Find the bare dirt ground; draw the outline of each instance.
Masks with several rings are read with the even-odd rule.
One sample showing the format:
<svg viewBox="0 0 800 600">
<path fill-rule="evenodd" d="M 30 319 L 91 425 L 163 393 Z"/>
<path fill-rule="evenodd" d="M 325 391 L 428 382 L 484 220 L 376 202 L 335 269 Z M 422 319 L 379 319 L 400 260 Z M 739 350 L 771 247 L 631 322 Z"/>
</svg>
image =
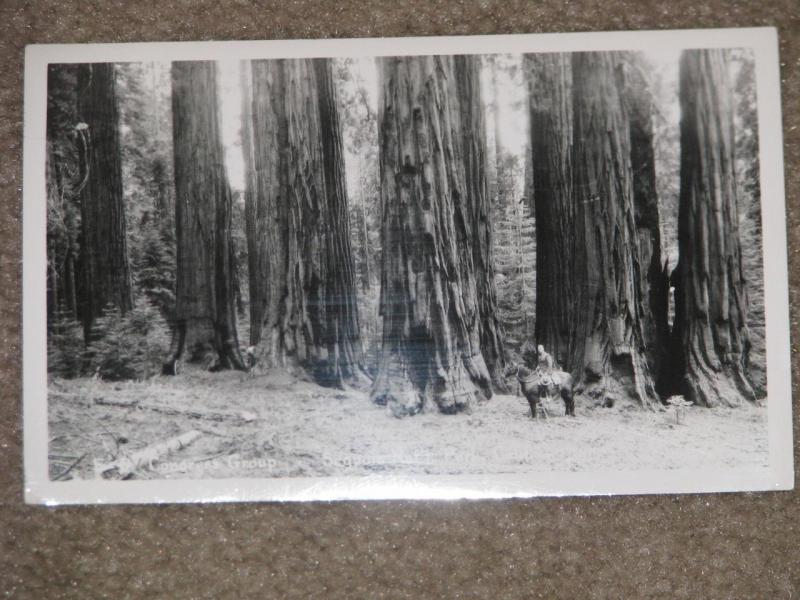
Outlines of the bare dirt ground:
<svg viewBox="0 0 800 600">
<path fill-rule="evenodd" d="M 767 411 L 764 406 L 735 409 L 686 408 L 678 424 L 675 412 L 590 408 L 577 404 L 577 418 L 563 417 L 563 406 L 551 405 L 551 419 L 533 421 L 524 398 L 504 394 L 475 407 L 469 415 L 424 414 L 396 420 L 383 408 L 371 404 L 365 391 L 332 391 L 279 372 L 260 376 L 229 372 L 212 374 L 196 371 L 173 377 L 158 377 L 145 382 L 110 383 L 88 379 L 51 381 L 49 400 L 50 477 L 59 480 L 93 478 L 115 461 L 126 460 L 136 468 L 106 471 L 104 477 L 130 477 L 139 479 L 243 477 L 285 477 L 378 474 L 464 474 L 569 471 L 759 467 L 768 465 Z M 179 436 L 186 445 L 173 441 Z"/>
</svg>

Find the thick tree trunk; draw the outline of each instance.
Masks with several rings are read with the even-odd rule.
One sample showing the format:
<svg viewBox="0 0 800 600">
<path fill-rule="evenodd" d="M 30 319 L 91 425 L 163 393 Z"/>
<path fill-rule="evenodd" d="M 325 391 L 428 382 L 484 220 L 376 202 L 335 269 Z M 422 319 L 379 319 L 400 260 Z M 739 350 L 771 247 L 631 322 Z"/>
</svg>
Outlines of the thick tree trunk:
<svg viewBox="0 0 800 600">
<path fill-rule="evenodd" d="M 454 129 L 461 127 L 460 103 L 477 100 L 459 96 L 455 75 L 454 58 L 443 56 L 379 58 L 379 78 L 383 93 L 379 119 L 383 254 L 382 258 L 380 311 L 383 317 L 383 346 L 372 396 L 377 404 L 388 404 L 397 416 L 413 414 L 431 405 L 448 414 L 468 408 L 475 399 L 492 396 L 490 377 L 480 347 L 479 307 L 472 248 L 474 229 L 470 187 L 466 185 L 462 141 L 454 137 Z"/>
<path fill-rule="evenodd" d="M 530 215 L 535 216 L 534 184 L 533 154 L 530 139 L 525 147 L 523 197 L 525 203 Z M 528 66 L 527 57 L 524 62 L 524 66 Z M 531 82 L 530 77 L 526 77 L 526 82 Z M 529 138 L 530 136 L 530 126 L 529 128 Z"/>
<path fill-rule="evenodd" d="M 345 168 L 341 126 L 338 112 L 336 90 L 333 80 L 331 59 L 315 59 L 313 63 L 316 80 L 319 108 L 319 129 L 317 133 L 321 141 L 323 173 L 325 184 L 326 204 L 320 225 L 323 232 L 324 274 L 325 272 L 323 295 L 318 304 L 323 313 L 321 327 L 322 341 L 328 354 L 316 370 L 318 379 L 323 383 L 339 385 L 344 382 L 363 377 L 363 353 L 356 296 L 356 280 L 355 265 L 352 253 L 348 203 L 345 182 Z"/>
<path fill-rule="evenodd" d="M 503 373 L 505 362 L 505 355 L 498 315 L 495 282 L 493 247 L 493 226 L 491 216 L 491 203 L 488 190 L 485 114 L 480 84 L 480 61 L 473 56 L 457 56 L 453 58 L 454 76 L 456 85 L 453 110 L 460 114 L 460 121 L 454 120 L 453 141 L 461 143 L 461 156 L 464 168 L 463 183 L 465 193 L 462 200 L 466 205 L 466 216 L 471 222 L 468 226 L 471 236 L 472 259 L 478 303 L 478 323 L 481 353 L 488 369 L 494 390 L 503 393 L 508 390 Z"/>
<path fill-rule="evenodd" d="M 573 155 L 576 237 L 573 292 L 576 301 L 572 317 L 575 321 L 571 366 L 577 380 L 577 391 L 607 406 L 623 400 L 645 405 L 658 401 L 645 352 L 644 323 L 648 310 L 639 290 L 642 261 L 638 248 L 638 231 L 636 225 L 630 143 L 630 129 L 618 87 L 620 62 L 617 54 L 600 52 L 572 54 L 573 86 L 574 149 Z M 568 296 L 559 301 L 569 302 Z"/>
<path fill-rule="evenodd" d="M 51 240 L 47 245 L 48 249 L 47 256 L 48 256 L 47 285 L 47 319 L 50 324 L 54 323 L 57 319 L 59 314 L 59 300 L 60 300 L 58 288 L 60 283 L 60 278 L 57 271 L 56 264 L 56 258 L 55 245 Z"/>
<path fill-rule="evenodd" d="M 676 316 L 673 333 L 677 376 L 683 383 L 683 391 L 689 400 L 705 406 L 738 405 L 744 400 L 753 401 L 754 395 L 747 373 L 749 345 L 747 322 L 747 299 L 742 271 L 734 164 L 734 140 L 732 98 L 724 50 L 684 50 L 680 62 L 681 146 L 681 184 L 679 218 L 679 262 L 675 275 Z"/>
<path fill-rule="evenodd" d="M 575 201 L 573 197 L 572 172 L 573 111 L 572 100 L 572 66 L 569 54 L 532 54 L 525 57 L 524 63 L 528 79 L 533 193 L 532 206 L 536 221 L 536 250 L 537 256 L 536 289 L 536 339 L 553 357 L 562 369 L 573 370 L 579 365 L 572 364 L 572 354 L 575 324 L 573 314 L 575 294 L 573 282 L 575 243 Z"/>
<path fill-rule="evenodd" d="M 126 239 L 126 226 L 122 190 L 121 159 L 118 126 L 118 113 L 114 64 L 108 63 L 79 64 L 78 71 L 78 117 L 80 121 L 77 130 L 86 161 L 86 182 L 80 196 L 82 225 L 81 270 L 83 281 L 81 300 L 81 314 L 86 340 L 90 339 L 93 322 L 110 303 L 124 313 L 132 308 L 132 289 Z"/>
<path fill-rule="evenodd" d="M 165 371 L 174 373 L 174 362 L 185 356 L 189 362 L 216 360 L 215 369 L 244 368 L 238 345 L 236 327 L 233 277 L 231 225 L 232 198 L 226 175 L 218 119 L 218 103 L 216 87 L 216 66 L 214 62 L 193 61 L 172 63 L 174 166 L 176 197 L 176 245 L 177 249 L 176 332 L 172 358 Z"/>
<path fill-rule="evenodd" d="M 362 260 L 363 268 L 361 274 L 361 281 L 362 291 L 367 292 L 371 286 L 371 282 L 370 261 L 372 260 L 370 254 L 368 230 L 367 214 L 365 206 L 365 198 L 362 185 L 361 200 L 361 205 L 359 208 L 359 235 L 362 253 Z"/>
<path fill-rule="evenodd" d="M 249 341 L 251 346 L 256 346 L 261 338 L 263 320 L 266 308 L 267 293 L 269 281 L 266 263 L 268 257 L 266 245 L 267 244 L 265 204 L 260 199 L 255 163 L 255 147 L 253 129 L 253 98 L 251 61 L 241 61 L 240 66 L 240 77 L 242 93 L 242 147 L 245 169 L 245 231 L 248 251 L 249 301 L 250 326 Z"/>
<path fill-rule="evenodd" d="M 248 229 L 249 244 L 255 254 L 250 265 L 261 282 L 251 290 L 251 299 L 263 307 L 257 354 L 258 360 L 269 366 L 284 366 L 293 362 L 305 368 L 323 385 L 340 385 L 359 381 L 362 376 L 360 339 L 345 187 L 341 134 L 329 59 L 252 61 L 253 165 L 255 169 L 254 227 Z"/>
<path fill-rule="evenodd" d="M 624 66 L 623 96 L 628 115 L 630 130 L 630 151 L 633 185 L 634 207 L 641 267 L 636 270 L 639 280 L 639 295 L 644 300 L 643 327 L 644 340 L 650 371 L 656 379 L 657 391 L 667 392 L 669 374 L 663 369 L 667 361 L 670 335 L 668 321 L 669 277 L 662 260 L 659 212 L 654 154 L 652 113 L 654 104 L 639 57 L 632 53 L 627 53 L 622 57 Z"/>
<path fill-rule="evenodd" d="M 503 192 L 502 187 L 503 173 L 503 147 L 501 121 L 501 105 L 499 99 L 500 91 L 498 83 L 498 70 L 497 57 L 495 56 L 490 61 L 490 69 L 492 92 L 493 96 L 492 117 L 494 144 L 494 161 L 496 186 L 495 191 L 495 197 L 491 200 L 495 203 L 498 202 Z"/>
</svg>

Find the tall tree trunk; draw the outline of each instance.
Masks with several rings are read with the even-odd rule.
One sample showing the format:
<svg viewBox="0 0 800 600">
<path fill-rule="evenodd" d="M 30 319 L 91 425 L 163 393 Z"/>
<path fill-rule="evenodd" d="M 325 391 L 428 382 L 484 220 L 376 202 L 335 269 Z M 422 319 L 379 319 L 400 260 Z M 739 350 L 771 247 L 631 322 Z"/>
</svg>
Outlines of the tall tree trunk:
<svg viewBox="0 0 800 600">
<path fill-rule="evenodd" d="M 70 318 L 78 320 L 77 303 L 75 265 L 75 258 L 71 247 L 67 252 L 64 280 L 65 278 L 65 290 L 67 306 Z"/>
<path fill-rule="evenodd" d="M 636 226 L 630 144 L 630 129 L 618 87 L 619 55 L 603 52 L 580 52 L 572 54 L 574 139 L 573 165 L 575 177 L 573 191 L 576 201 L 575 229 L 576 237 L 573 292 L 576 300 L 573 316 L 575 323 L 571 365 L 577 380 L 577 391 L 607 406 L 620 401 L 631 401 L 645 405 L 657 401 L 653 380 L 649 370 L 644 347 L 644 322 L 648 309 L 639 292 L 639 273 L 642 263 L 638 248 L 638 231 Z"/>
<path fill-rule="evenodd" d="M 361 200 L 362 198 L 362 203 L 359 209 L 360 221 L 359 225 L 360 229 L 360 239 L 362 251 L 362 259 L 363 267 L 361 277 L 362 291 L 367 292 L 370 288 L 371 279 L 370 264 L 371 259 L 370 254 L 368 228 L 367 216 L 366 209 L 364 205 L 365 198 L 362 190 Z"/>
<path fill-rule="evenodd" d="M 654 103 L 648 83 L 644 76 L 644 67 L 639 56 L 633 53 L 625 53 L 622 58 L 624 67 L 623 96 L 628 115 L 630 130 L 630 152 L 633 181 L 634 210 L 638 237 L 640 263 L 636 265 L 639 279 L 639 293 L 646 306 L 643 316 L 643 328 L 644 340 L 650 371 L 656 379 L 656 390 L 666 392 L 669 376 L 664 367 L 668 359 L 669 337 L 668 313 L 669 295 L 669 277 L 662 260 L 659 209 L 656 182 L 652 116 Z"/>
<path fill-rule="evenodd" d="M 363 267 L 361 271 L 361 286 L 363 291 L 368 291 L 370 287 L 371 274 L 370 271 L 370 261 L 368 227 L 366 205 L 366 197 L 364 180 L 365 176 L 364 173 L 365 167 L 363 158 L 359 155 L 359 170 L 358 174 L 359 188 L 359 206 L 358 210 L 359 218 L 359 243 L 361 247 Z"/>
<path fill-rule="evenodd" d="M 363 353 L 356 296 L 356 280 L 355 265 L 352 253 L 342 134 L 338 111 L 337 94 L 332 75 L 332 64 L 330 59 L 315 59 L 313 63 L 316 80 L 319 108 L 319 129 L 317 134 L 321 140 L 323 170 L 325 185 L 326 203 L 322 225 L 324 241 L 323 251 L 325 262 L 324 297 L 320 299 L 320 305 L 324 311 L 322 326 L 322 340 L 327 349 L 327 357 L 317 370 L 317 377 L 325 383 L 338 385 L 361 377 L 363 373 Z"/>
<path fill-rule="evenodd" d="M 454 119 L 453 139 L 461 143 L 460 154 L 464 169 L 464 195 L 462 199 L 467 205 L 467 217 L 470 221 L 472 259 L 478 303 L 478 323 L 481 353 L 488 369 L 494 390 L 498 392 L 507 392 L 507 387 L 503 373 L 505 362 L 505 355 L 497 309 L 493 252 L 494 240 L 493 225 L 491 217 L 491 203 L 488 190 L 485 112 L 480 83 L 480 61 L 473 56 L 456 56 L 453 60 L 454 76 L 456 85 L 455 94 L 450 98 L 457 103 L 452 109 L 460 114 L 460 121 Z"/>
<path fill-rule="evenodd" d="M 567 370 L 575 370 L 578 366 L 573 361 L 575 320 L 573 316 L 575 293 L 573 278 L 576 231 L 576 205 L 573 196 L 572 173 L 573 111 L 572 101 L 572 67 L 570 54 L 526 54 L 524 62 L 528 80 L 533 191 L 532 207 L 535 215 L 537 268 L 536 275 L 536 343 L 543 345 L 561 367 Z"/>
<path fill-rule="evenodd" d="M 216 356 L 215 369 L 244 368 L 238 345 L 236 326 L 233 275 L 233 250 L 231 232 L 232 197 L 226 174 L 220 133 L 216 84 L 216 62 L 193 61 L 172 63 L 172 105 L 173 119 L 177 265 L 176 282 L 176 333 L 172 358 L 164 370 L 174 372 L 174 362 L 185 356 L 190 362 L 206 361 Z"/>
<path fill-rule="evenodd" d="M 242 93 L 242 143 L 245 171 L 245 231 L 248 251 L 249 301 L 250 327 L 249 335 L 250 345 L 255 346 L 260 342 L 269 282 L 267 266 L 267 217 L 264 212 L 266 208 L 265 203 L 260 201 L 261 195 L 255 164 L 255 148 L 253 128 L 253 98 L 251 61 L 241 61 L 240 66 L 240 78 Z"/>
<path fill-rule="evenodd" d="M 499 98 L 500 92 L 498 81 L 498 56 L 492 56 L 490 63 L 490 70 L 493 99 L 492 110 L 492 118 L 494 142 L 494 151 L 496 182 L 496 186 L 494 202 L 497 202 L 503 193 L 503 147 L 501 121 L 501 107 Z"/>
<path fill-rule="evenodd" d="M 105 305 L 111 304 L 124 313 L 132 308 L 131 279 L 126 238 L 126 223 L 122 191 L 121 158 L 118 127 L 118 113 L 114 64 L 108 63 L 85 63 L 78 66 L 78 134 L 85 151 L 86 183 L 80 195 L 82 227 L 81 263 L 83 282 L 82 307 L 81 314 L 86 340 L 90 339 L 93 321 L 102 314 Z"/>
<path fill-rule="evenodd" d="M 491 155 L 487 156 L 488 166 L 488 193 L 490 206 L 496 207 L 501 193 L 502 161 L 503 149 L 500 121 L 499 87 L 497 77 L 498 67 L 497 63 L 498 57 L 492 54 L 483 56 L 484 64 L 489 72 L 489 86 L 491 94 L 491 102 L 487 105 L 491 123 L 493 142 L 491 149 Z M 490 148 L 487 147 L 487 155 Z"/>
<path fill-rule="evenodd" d="M 681 186 L 679 212 L 679 262 L 675 276 L 676 313 L 673 333 L 677 375 L 688 399 L 704 406 L 736 405 L 745 400 L 751 401 L 755 398 L 747 373 L 749 344 L 747 324 L 747 297 L 743 278 L 738 225 L 736 182 L 734 170 L 734 139 L 732 97 L 724 50 L 684 50 L 680 58 L 681 149 Z"/>
<path fill-rule="evenodd" d="M 362 356 L 349 229 L 341 135 L 329 59 L 252 61 L 253 162 L 255 169 L 255 227 L 248 230 L 249 244 L 256 252 L 256 275 L 267 285 L 255 289 L 256 300 L 264 306 L 257 358 L 268 365 L 283 366 L 294 362 L 305 368 L 323 385 L 339 385 L 360 380 L 362 376 Z"/>
<path fill-rule="evenodd" d="M 57 270 L 55 244 L 52 240 L 47 245 L 48 249 L 47 256 L 48 269 L 47 286 L 48 295 L 47 304 L 47 319 L 51 325 L 59 318 L 60 307 L 59 306 L 60 299 L 58 290 L 60 279 Z"/>
<path fill-rule="evenodd" d="M 526 206 L 529 210 L 529 214 L 535 217 L 534 184 L 533 155 L 530 140 L 531 132 L 529 123 L 529 140 L 525 147 L 523 196 Z M 530 84 L 532 79 L 528 75 L 525 80 Z M 528 66 L 527 57 L 522 64 Z"/>
<path fill-rule="evenodd" d="M 383 317 L 383 342 L 378 375 L 371 395 L 377 404 L 388 404 L 397 416 L 413 414 L 430 405 L 445 413 L 455 413 L 468 407 L 475 399 L 492 397 L 490 378 L 480 347 L 479 308 L 471 243 L 474 239 L 469 187 L 465 183 L 462 142 L 454 137 L 452 128 L 461 126 L 458 101 L 470 101 L 458 95 L 453 57 L 443 56 L 379 58 L 379 80 L 383 91 L 379 117 L 382 220 L 382 260 L 380 310 Z"/>
</svg>

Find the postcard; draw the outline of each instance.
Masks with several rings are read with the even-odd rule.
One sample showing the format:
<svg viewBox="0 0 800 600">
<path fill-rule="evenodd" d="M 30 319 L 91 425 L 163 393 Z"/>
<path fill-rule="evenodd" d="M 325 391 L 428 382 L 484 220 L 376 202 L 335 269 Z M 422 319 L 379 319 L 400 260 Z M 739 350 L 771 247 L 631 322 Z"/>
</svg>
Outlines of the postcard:
<svg viewBox="0 0 800 600">
<path fill-rule="evenodd" d="M 786 233 L 777 34 L 772 28 L 423 38 L 28 46 L 25 54 L 23 340 L 25 501 L 40 504 L 496 498 L 568 495 L 725 492 L 790 489 L 794 486 Z"/>
</svg>

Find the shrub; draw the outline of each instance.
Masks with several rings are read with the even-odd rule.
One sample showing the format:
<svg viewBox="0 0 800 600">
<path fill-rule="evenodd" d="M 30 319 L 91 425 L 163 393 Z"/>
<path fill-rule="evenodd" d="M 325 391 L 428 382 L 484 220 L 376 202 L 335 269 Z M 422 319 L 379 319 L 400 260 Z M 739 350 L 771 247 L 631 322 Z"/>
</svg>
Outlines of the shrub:
<svg viewBox="0 0 800 600">
<path fill-rule="evenodd" d="M 56 376 L 64 378 L 73 378 L 82 375 L 84 350 L 83 329 L 81 324 L 63 312 L 58 312 L 48 334 L 47 359 L 48 372 Z"/>
<path fill-rule="evenodd" d="M 159 310 L 153 307 L 145 298 L 140 298 L 130 312 L 122 316 L 116 308 L 109 307 L 101 317 L 97 319 L 92 329 L 91 340 L 85 349 L 84 373 L 98 376 L 103 379 L 115 381 L 129 379 L 144 379 L 160 372 L 161 364 L 169 349 L 169 330 Z"/>
</svg>

